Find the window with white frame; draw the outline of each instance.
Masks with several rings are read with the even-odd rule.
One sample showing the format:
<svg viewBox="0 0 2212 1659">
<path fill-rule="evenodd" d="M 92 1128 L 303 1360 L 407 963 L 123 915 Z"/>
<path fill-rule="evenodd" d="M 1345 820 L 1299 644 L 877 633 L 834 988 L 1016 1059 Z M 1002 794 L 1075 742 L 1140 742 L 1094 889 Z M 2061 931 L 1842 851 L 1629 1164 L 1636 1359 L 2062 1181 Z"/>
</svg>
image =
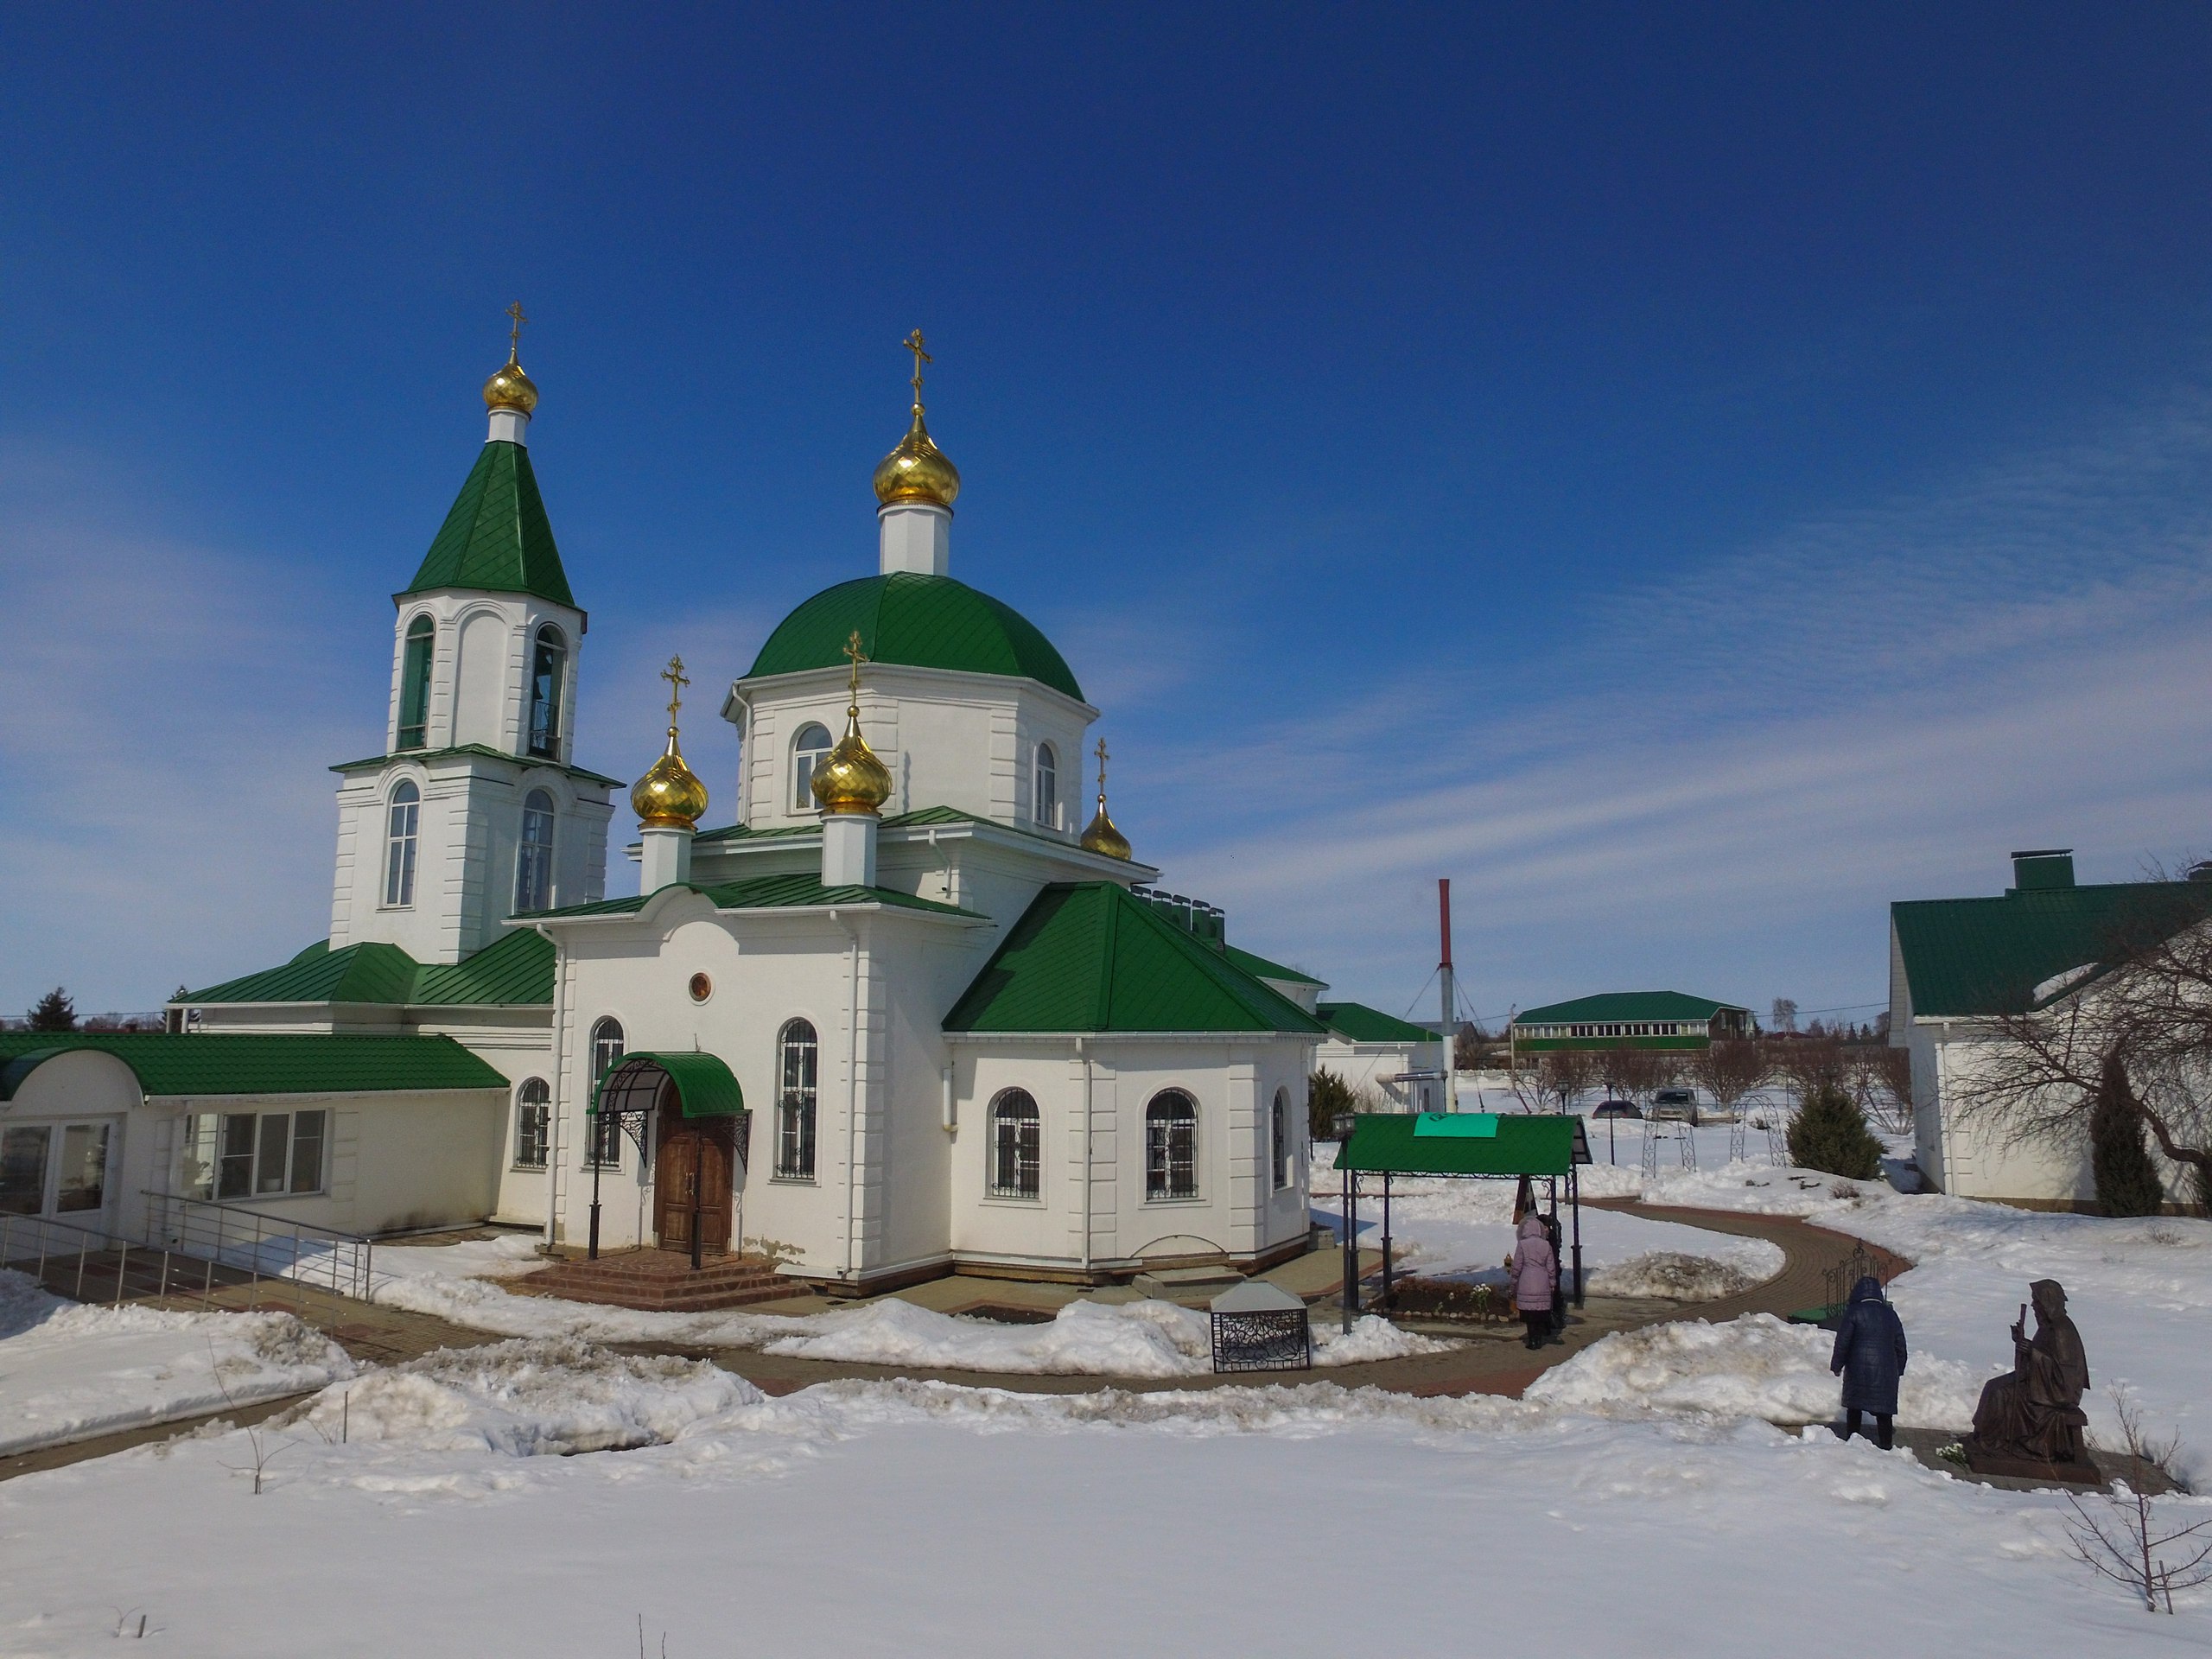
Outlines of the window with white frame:
<svg viewBox="0 0 2212 1659">
<path fill-rule="evenodd" d="M 1041 1119 L 1037 1103 L 1027 1092 L 1018 1089 L 1005 1091 L 994 1101 L 990 1109 L 989 1158 L 990 1163 L 988 1188 L 992 1197 L 1035 1199 L 1039 1195 L 1041 1167 Z"/>
<path fill-rule="evenodd" d="M 1293 1180 L 1293 1147 L 1289 1133 L 1289 1101 L 1287 1089 L 1278 1088 L 1273 1102 L 1271 1114 L 1271 1146 L 1274 1189 L 1280 1191 L 1288 1187 Z"/>
<path fill-rule="evenodd" d="M 111 1126 L 105 1122 L 11 1126 L 0 1132 L 0 1214 L 30 1216 L 98 1211 L 108 1197 L 106 1178 Z"/>
<path fill-rule="evenodd" d="M 774 1176 L 779 1179 L 811 1180 L 815 1176 L 818 1066 L 818 1043 L 815 1028 L 805 1020 L 795 1019 L 786 1023 L 779 1036 L 779 1081 Z"/>
<path fill-rule="evenodd" d="M 527 740 L 528 753 L 536 756 L 557 759 L 560 747 L 560 727 L 567 652 L 565 640 L 558 628 L 548 624 L 538 630 L 534 642 Z"/>
<path fill-rule="evenodd" d="M 598 1084 L 625 1055 L 625 1033 L 619 1020 L 609 1015 L 599 1019 L 592 1027 L 590 1048 L 594 1103 Z M 620 1167 L 621 1133 L 619 1119 L 599 1117 L 595 1113 L 591 1119 L 594 1128 L 589 1152 L 591 1161 L 603 1167 Z"/>
<path fill-rule="evenodd" d="M 1036 749 L 1033 773 L 1034 819 L 1041 826 L 1058 828 L 1058 810 L 1057 757 L 1051 744 L 1039 742 Z"/>
<path fill-rule="evenodd" d="M 533 789 L 526 797 L 522 813 L 517 854 L 513 912 L 519 914 L 547 909 L 551 898 L 555 822 L 554 801 L 548 791 Z"/>
<path fill-rule="evenodd" d="M 324 1190 L 328 1112 L 318 1109 L 288 1112 L 191 1114 L 186 1119 L 182 1185 L 186 1195 L 204 1199 L 230 1200 L 318 1193 Z"/>
<path fill-rule="evenodd" d="M 420 790 L 412 780 L 404 780 L 394 789 L 390 798 L 387 829 L 387 847 L 384 904 L 391 907 L 411 907 L 414 895 L 420 812 Z"/>
<path fill-rule="evenodd" d="M 1179 1090 L 1169 1090 L 1154 1097 L 1146 1111 L 1147 1200 L 1188 1198 L 1197 1197 L 1197 1107 L 1190 1096 Z"/>
<path fill-rule="evenodd" d="M 793 742 L 791 807 L 793 811 L 808 811 L 817 807 L 810 787 L 814 772 L 830 755 L 834 746 L 828 728 L 817 722 L 808 722 L 800 728 Z"/>
<path fill-rule="evenodd" d="M 550 1091 L 549 1084 L 543 1078 L 533 1077 L 524 1081 L 518 1090 L 514 1164 L 518 1168 L 543 1168 L 547 1166 L 550 1150 Z"/>
</svg>

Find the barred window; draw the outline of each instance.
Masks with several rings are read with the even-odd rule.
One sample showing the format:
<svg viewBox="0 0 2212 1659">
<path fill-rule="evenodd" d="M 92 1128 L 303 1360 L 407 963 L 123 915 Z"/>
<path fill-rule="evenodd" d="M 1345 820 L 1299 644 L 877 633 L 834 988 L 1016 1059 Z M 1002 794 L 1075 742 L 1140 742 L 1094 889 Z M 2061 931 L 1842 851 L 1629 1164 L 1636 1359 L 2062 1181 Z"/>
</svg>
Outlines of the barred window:
<svg viewBox="0 0 2212 1659">
<path fill-rule="evenodd" d="M 550 1105 L 550 1087 L 544 1079 L 533 1077 L 524 1082 L 517 1091 L 517 1109 L 515 1166 L 521 1168 L 545 1168 L 549 1155 Z"/>
<path fill-rule="evenodd" d="M 1012 1089 L 1001 1095 L 991 1105 L 989 1192 L 993 1197 L 1036 1198 L 1040 1192 L 1041 1122 L 1038 1105 L 1027 1092 Z"/>
<path fill-rule="evenodd" d="M 597 1020 L 591 1030 L 592 1079 L 595 1103 L 598 1084 L 624 1056 L 626 1046 L 625 1033 L 619 1020 L 609 1015 Z M 592 1118 L 594 1127 L 590 1160 L 604 1167 L 619 1167 L 620 1163 L 621 1129 L 619 1118 L 601 1117 L 594 1114 Z"/>
<path fill-rule="evenodd" d="M 782 1179 L 811 1180 L 815 1176 L 818 1067 L 818 1042 L 814 1027 L 801 1018 L 786 1022 L 779 1037 L 779 1079 L 775 1175 Z"/>
<path fill-rule="evenodd" d="M 1271 1113 L 1271 1137 L 1273 1167 L 1274 1172 L 1274 1186 L 1277 1191 L 1291 1186 L 1293 1177 L 1293 1147 L 1288 1128 L 1289 1106 L 1287 1089 L 1279 1088 L 1274 1098 Z"/>
<path fill-rule="evenodd" d="M 1198 1194 L 1196 1175 L 1197 1136 L 1197 1107 L 1186 1094 L 1171 1090 L 1155 1096 L 1146 1109 L 1147 1200 L 1195 1198 Z"/>
</svg>

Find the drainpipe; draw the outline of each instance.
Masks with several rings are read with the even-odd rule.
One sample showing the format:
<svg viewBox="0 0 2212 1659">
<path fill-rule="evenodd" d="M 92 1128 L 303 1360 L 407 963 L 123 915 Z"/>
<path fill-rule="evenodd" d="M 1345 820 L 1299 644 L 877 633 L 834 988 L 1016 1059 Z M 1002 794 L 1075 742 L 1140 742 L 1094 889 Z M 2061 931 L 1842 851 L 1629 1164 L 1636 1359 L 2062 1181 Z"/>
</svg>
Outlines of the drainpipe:
<svg viewBox="0 0 2212 1659">
<path fill-rule="evenodd" d="M 556 1201 L 561 1165 L 561 1130 L 565 1099 L 563 1085 L 563 1043 L 565 1002 L 566 962 L 556 942 L 543 923 L 535 925 L 535 931 L 554 945 L 556 957 L 552 1015 L 550 1077 L 551 1098 L 549 1106 L 546 1207 L 543 1247 L 549 1254 L 556 1243 Z"/>
<path fill-rule="evenodd" d="M 850 921 L 834 907 L 830 911 L 832 922 L 846 928 L 850 942 L 849 955 L 849 1019 L 847 1173 L 848 1211 L 842 1279 L 849 1281 L 855 1272 L 855 1236 L 858 1227 L 856 1150 L 857 1147 L 858 976 L 859 928 L 856 921 Z"/>
<path fill-rule="evenodd" d="M 1092 1147 L 1094 1064 L 1087 1037 L 1078 1034 L 1075 1039 L 1077 1052 L 1084 1065 L 1082 1129 L 1082 1226 L 1081 1265 L 1087 1277 L 1092 1265 Z"/>
</svg>

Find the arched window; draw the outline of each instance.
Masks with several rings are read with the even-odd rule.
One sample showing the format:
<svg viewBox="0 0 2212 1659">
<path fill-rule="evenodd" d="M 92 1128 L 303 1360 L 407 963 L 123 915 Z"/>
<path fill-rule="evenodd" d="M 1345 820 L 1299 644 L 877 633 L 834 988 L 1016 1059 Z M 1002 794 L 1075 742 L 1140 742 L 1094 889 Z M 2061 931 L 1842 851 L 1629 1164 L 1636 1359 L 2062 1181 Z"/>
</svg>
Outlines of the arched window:
<svg viewBox="0 0 2212 1659">
<path fill-rule="evenodd" d="M 1197 1111 L 1195 1103 L 1185 1094 L 1171 1090 L 1154 1096 L 1146 1112 L 1147 1200 L 1196 1198 Z"/>
<path fill-rule="evenodd" d="M 1274 1188 L 1279 1191 L 1290 1186 L 1293 1177 L 1293 1151 L 1289 1131 L 1289 1104 L 1287 1089 L 1279 1088 L 1274 1098 L 1271 1113 L 1271 1143 Z"/>
<path fill-rule="evenodd" d="M 552 797 L 543 790 L 532 790 L 526 798 L 523 809 L 516 864 L 513 910 L 517 914 L 548 909 L 551 896 L 555 812 Z"/>
<path fill-rule="evenodd" d="M 1040 1115 L 1034 1099 L 1024 1090 L 1010 1090 L 999 1096 L 990 1107 L 989 1191 L 994 1197 L 1031 1198 L 1039 1197 L 1040 1179 Z"/>
<path fill-rule="evenodd" d="M 518 1089 L 514 1165 L 518 1168 L 544 1168 L 548 1163 L 550 1118 L 550 1089 L 543 1078 L 532 1077 L 524 1081 Z"/>
<path fill-rule="evenodd" d="M 418 749 L 427 746 L 427 720 L 435 644 L 435 624 L 429 615 L 418 615 L 410 623 L 405 636 L 402 665 L 400 705 L 397 747 L 402 750 Z"/>
<path fill-rule="evenodd" d="M 402 781 L 391 793 L 388 817 L 386 869 L 384 903 L 389 907 L 410 907 L 413 902 L 420 813 L 420 791 L 413 781 Z"/>
<path fill-rule="evenodd" d="M 777 1100 L 777 1132 L 774 1175 L 780 1179 L 811 1180 L 815 1174 L 818 1058 L 818 1045 L 815 1027 L 801 1018 L 786 1022 L 779 1037 L 779 1088 Z"/>
<path fill-rule="evenodd" d="M 817 722 L 809 722 L 801 728 L 794 741 L 793 749 L 791 809 L 795 811 L 810 810 L 816 806 L 810 785 L 815 770 L 827 757 L 834 746 L 827 728 Z"/>
<path fill-rule="evenodd" d="M 528 733 L 528 753 L 538 756 L 558 759 L 561 711 L 567 653 L 565 640 L 558 629 L 548 624 L 538 630 L 533 649 Z"/>
<path fill-rule="evenodd" d="M 1058 827 L 1058 804 L 1057 782 L 1057 760 L 1052 746 L 1040 742 L 1036 748 L 1033 792 L 1035 822 L 1041 825 L 1055 828 Z"/>
<path fill-rule="evenodd" d="M 590 1043 L 593 1086 L 595 1093 L 598 1083 L 624 1057 L 625 1034 L 620 1022 L 610 1015 L 599 1019 L 592 1027 Z M 594 1118 L 594 1143 L 592 1154 L 594 1163 L 613 1168 L 620 1166 L 621 1134 L 619 1118 Z"/>
</svg>

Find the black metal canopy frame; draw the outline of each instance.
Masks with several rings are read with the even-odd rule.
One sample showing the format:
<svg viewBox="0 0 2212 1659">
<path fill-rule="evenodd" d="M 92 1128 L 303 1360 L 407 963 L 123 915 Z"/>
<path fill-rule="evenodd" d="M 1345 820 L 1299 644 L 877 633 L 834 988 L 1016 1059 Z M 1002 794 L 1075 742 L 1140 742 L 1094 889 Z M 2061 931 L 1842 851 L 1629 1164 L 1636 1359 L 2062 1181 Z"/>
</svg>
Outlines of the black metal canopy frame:
<svg viewBox="0 0 2212 1659">
<path fill-rule="evenodd" d="M 1349 1333 L 1360 1311 L 1357 1209 L 1359 1197 L 1359 1171 L 1341 1169 L 1342 1203 L 1344 1213 L 1344 1265 L 1342 1329 Z M 1584 1274 L 1580 1224 L 1578 1166 L 1570 1161 L 1565 1175 L 1570 1216 L 1573 1305 L 1579 1308 L 1585 1305 Z M 1554 1223 L 1559 1219 L 1560 1175 L 1533 1176 L 1526 1173 L 1421 1171 L 1420 1179 L 1544 1180 L 1547 1189 L 1546 1201 Z M 1382 1230 L 1380 1305 L 1389 1306 L 1392 1268 L 1390 1208 L 1392 1171 L 1382 1172 Z"/>
<path fill-rule="evenodd" d="M 593 1180 L 588 1226 L 588 1260 L 598 1260 L 601 1232 L 600 1173 L 605 1162 L 602 1123 L 612 1121 L 619 1132 L 626 1132 L 637 1147 L 642 1175 L 647 1154 L 650 1120 L 658 1113 L 664 1090 L 675 1086 L 669 1072 L 650 1057 L 640 1056 L 620 1062 L 604 1075 L 586 1115 L 590 1123 L 590 1149 Z M 692 1236 L 697 1238 L 696 1220 Z"/>
</svg>

